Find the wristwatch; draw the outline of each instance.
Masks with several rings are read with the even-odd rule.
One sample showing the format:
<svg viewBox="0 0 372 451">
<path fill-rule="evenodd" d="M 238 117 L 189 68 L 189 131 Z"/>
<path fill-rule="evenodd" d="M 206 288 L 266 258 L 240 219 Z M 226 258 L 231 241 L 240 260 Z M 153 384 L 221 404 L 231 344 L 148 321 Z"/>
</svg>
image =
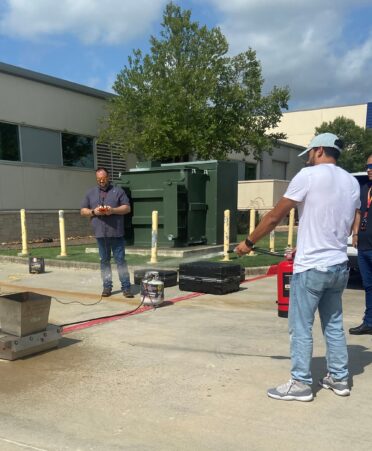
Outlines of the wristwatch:
<svg viewBox="0 0 372 451">
<path fill-rule="evenodd" d="M 248 238 L 246 238 L 245 241 L 246 246 L 251 248 L 253 249 L 255 245 L 255 243 Z"/>
<path fill-rule="evenodd" d="M 96 216 L 95 213 L 94 209 L 92 209 L 91 212 L 92 216 Z"/>
</svg>

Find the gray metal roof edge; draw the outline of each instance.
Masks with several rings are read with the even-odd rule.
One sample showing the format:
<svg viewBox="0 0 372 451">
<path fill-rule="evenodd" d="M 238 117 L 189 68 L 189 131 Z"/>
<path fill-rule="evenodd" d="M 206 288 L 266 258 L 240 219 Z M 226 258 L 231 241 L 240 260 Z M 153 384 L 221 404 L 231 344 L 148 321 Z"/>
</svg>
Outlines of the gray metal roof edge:
<svg viewBox="0 0 372 451">
<path fill-rule="evenodd" d="M 306 148 L 306 146 L 301 146 L 303 145 L 296 144 L 283 140 L 278 140 L 278 143 L 281 145 L 287 146 L 298 150 L 302 150 Z"/>
<path fill-rule="evenodd" d="M 360 102 L 356 103 L 344 104 L 328 106 L 312 107 L 296 109 L 284 111 L 281 113 L 284 115 L 294 113 L 305 112 L 310 111 L 321 110 L 330 109 L 341 108 L 359 106 L 367 105 L 369 102 L 367 101 L 365 102 Z"/>
<path fill-rule="evenodd" d="M 58 78 L 12 65 L 6 63 L 0 62 L 0 73 L 11 75 L 46 84 L 68 90 L 76 92 L 90 96 L 102 99 L 107 99 L 111 97 L 115 96 L 115 94 L 93 88 L 83 85 Z"/>
</svg>

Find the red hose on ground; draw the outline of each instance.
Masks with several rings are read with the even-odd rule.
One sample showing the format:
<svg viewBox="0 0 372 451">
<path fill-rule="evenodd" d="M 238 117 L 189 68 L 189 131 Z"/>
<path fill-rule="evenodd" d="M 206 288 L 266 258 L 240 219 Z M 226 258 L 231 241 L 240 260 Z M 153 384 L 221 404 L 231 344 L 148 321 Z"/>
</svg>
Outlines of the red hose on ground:
<svg viewBox="0 0 372 451">
<path fill-rule="evenodd" d="M 119 313 L 108 317 L 92 319 L 85 322 L 64 327 L 61 334 L 65 334 L 84 329 L 98 325 L 117 320 L 127 316 L 135 315 L 149 310 L 153 310 L 153 306 L 143 306 L 135 310 Z M 172 304 L 182 301 L 191 299 L 205 295 L 205 293 L 197 293 L 193 292 L 186 295 L 177 297 L 169 300 L 168 302 Z M 240 283 L 245 283 L 250 282 L 271 276 L 271 274 L 267 274 L 258 276 L 251 279 L 247 279 Z"/>
</svg>

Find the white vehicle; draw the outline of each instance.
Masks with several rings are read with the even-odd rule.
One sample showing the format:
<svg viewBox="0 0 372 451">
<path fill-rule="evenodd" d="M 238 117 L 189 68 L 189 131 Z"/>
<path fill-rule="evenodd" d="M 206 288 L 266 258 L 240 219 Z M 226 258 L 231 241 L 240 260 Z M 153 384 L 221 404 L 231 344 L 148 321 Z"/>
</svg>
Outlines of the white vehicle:
<svg viewBox="0 0 372 451">
<path fill-rule="evenodd" d="M 347 256 L 348 254 L 350 268 L 351 272 L 359 272 L 358 258 L 358 254 L 357 249 L 355 249 L 352 245 L 352 235 L 350 235 L 348 239 Z M 358 172 L 356 173 L 352 173 L 353 176 L 356 177 L 361 187 L 366 183 L 368 182 L 368 177 L 366 172 Z"/>
</svg>

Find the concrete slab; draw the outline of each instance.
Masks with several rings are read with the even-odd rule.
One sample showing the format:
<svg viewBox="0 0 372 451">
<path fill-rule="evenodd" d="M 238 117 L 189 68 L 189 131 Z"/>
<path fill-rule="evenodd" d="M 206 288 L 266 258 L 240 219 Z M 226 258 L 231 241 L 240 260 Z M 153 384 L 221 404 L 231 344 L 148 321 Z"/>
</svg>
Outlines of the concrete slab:
<svg viewBox="0 0 372 451">
<path fill-rule="evenodd" d="M 65 334 L 59 349 L 12 362 L 0 361 L 1 395 L 1 414 L 0 449 L 77 450 L 279 450 L 370 450 L 370 417 L 372 369 L 372 336 L 348 336 L 352 390 L 350 398 L 341 398 L 314 385 L 315 399 L 312 403 L 282 402 L 267 398 L 266 389 L 289 379 L 289 363 L 287 320 L 276 316 L 276 277 L 252 278 L 238 292 L 223 296 L 203 295 L 107 323 Z M 124 301 L 119 292 L 96 305 L 102 287 L 98 271 L 52 268 L 45 274 L 29 275 L 25 265 L 9 264 L 0 267 L 0 288 L 3 293 L 24 288 L 47 292 L 65 302 L 76 301 L 94 305 L 62 304 L 53 299 L 50 320 L 59 324 L 124 311 L 135 307 L 139 300 Z M 364 292 L 359 289 L 347 289 L 344 296 L 345 328 L 359 324 L 364 306 Z M 324 346 L 318 318 L 314 326 L 314 346 L 313 375 L 316 382 L 325 372 Z M 166 289 L 166 300 L 177 299 L 186 293 L 173 287 Z"/>
<path fill-rule="evenodd" d="M 162 256 L 176 258 L 196 258 L 214 256 L 219 254 L 223 254 L 224 249 L 224 245 L 197 245 L 181 248 L 158 248 L 157 253 L 158 256 Z M 125 250 L 127 255 L 144 255 L 151 256 L 151 248 L 145 247 L 126 246 Z M 98 253 L 98 247 L 87 247 L 85 250 L 86 253 Z M 238 243 L 232 243 L 229 247 L 230 250 L 233 250 Z"/>
</svg>

